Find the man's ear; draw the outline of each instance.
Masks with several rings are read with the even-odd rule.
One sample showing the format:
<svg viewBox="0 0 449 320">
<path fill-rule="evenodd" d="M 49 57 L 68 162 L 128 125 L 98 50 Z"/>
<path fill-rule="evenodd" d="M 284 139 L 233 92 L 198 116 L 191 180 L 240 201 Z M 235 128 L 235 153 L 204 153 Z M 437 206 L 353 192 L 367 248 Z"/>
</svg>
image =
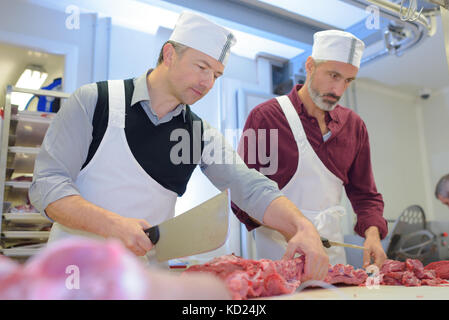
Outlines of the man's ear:
<svg viewBox="0 0 449 320">
<path fill-rule="evenodd" d="M 175 51 L 175 50 L 172 44 L 170 43 L 166 43 L 163 48 L 163 61 L 164 65 L 168 66 L 172 64 L 174 59 Z"/>
<path fill-rule="evenodd" d="M 315 63 L 312 57 L 310 56 L 309 56 L 306 61 L 305 66 L 307 74 L 312 74 L 315 67 Z"/>
</svg>

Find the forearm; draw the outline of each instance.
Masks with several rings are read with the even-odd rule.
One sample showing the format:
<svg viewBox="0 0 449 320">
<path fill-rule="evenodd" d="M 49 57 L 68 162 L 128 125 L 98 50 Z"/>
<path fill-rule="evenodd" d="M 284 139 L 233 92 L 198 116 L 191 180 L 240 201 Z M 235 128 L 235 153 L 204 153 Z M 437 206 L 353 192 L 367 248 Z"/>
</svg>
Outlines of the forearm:
<svg viewBox="0 0 449 320">
<path fill-rule="evenodd" d="M 370 238 L 375 239 L 380 241 L 380 236 L 379 229 L 375 226 L 371 226 L 365 230 L 365 237 L 366 239 Z"/>
<path fill-rule="evenodd" d="M 55 221 L 67 227 L 74 229 L 85 231 L 99 235 L 106 238 L 111 234 L 111 230 L 118 222 L 122 216 L 97 206 L 77 195 L 73 195 L 62 198 L 48 205 L 45 211 L 48 216 Z"/>
<path fill-rule="evenodd" d="M 296 234 L 303 231 L 308 228 L 313 227 L 312 223 L 308 220 L 294 204 L 284 196 L 281 196 L 272 201 L 267 208 L 263 217 L 263 224 L 271 228 L 275 229 L 283 234 L 287 241 Z"/>
</svg>

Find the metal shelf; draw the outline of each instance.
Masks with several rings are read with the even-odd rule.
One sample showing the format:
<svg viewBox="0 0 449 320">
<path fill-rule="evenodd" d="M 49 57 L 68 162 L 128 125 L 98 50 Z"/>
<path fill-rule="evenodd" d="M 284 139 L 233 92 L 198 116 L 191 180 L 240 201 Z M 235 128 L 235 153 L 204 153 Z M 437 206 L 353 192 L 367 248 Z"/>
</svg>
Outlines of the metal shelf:
<svg viewBox="0 0 449 320">
<path fill-rule="evenodd" d="M 11 117 L 11 127 L 8 133 L 13 137 L 11 140 L 12 143 L 17 146 L 28 147 L 39 147 L 41 144 L 53 116 L 49 116 L 45 117 L 40 113 L 35 113 L 23 111 Z"/>
<path fill-rule="evenodd" d="M 31 185 L 31 181 L 13 181 L 11 177 L 30 174 L 34 169 L 34 163 L 47 130 L 56 113 L 32 111 L 18 111 L 16 106 L 11 106 L 11 96 L 12 92 L 30 93 L 39 96 L 48 96 L 65 99 L 71 97 L 68 93 L 45 90 L 32 90 L 19 88 L 7 85 L 5 105 L 3 111 L 3 118 L 2 134 L 0 144 L 0 203 L 9 202 L 7 207 L 26 204 L 28 196 L 28 190 Z M 52 222 L 36 212 L 28 213 L 7 213 L 7 209 L 4 204 L 3 212 L 0 216 L 0 224 L 1 244 L 7 244 L 0 251 L 6 256 L 22 258 L 31 256 L 40 251 L 49 237 L 50 231 L 38 231 L 46 225 L 51 225 Z M 42 243 L 29 245 L 29 241 L 33 243 L 45 241 Z M 13 243 L 15 247 L 8 247 Z M 28 245 L 22 245 L 27 241 Z"/>
<path fill-rule="evenodd" d="M 36 157 L 39 152 L 40 148 L 32 147 L 20 147 L 14 146 L 16 147 L 8 147 L 8 153 L 7 168 L 17 172 L 24 173 L 33 173 L 34 168 L 34 164 Z M 7 176 L 10 175 L 12 174 L 7 173 Z"/>
<path fill-rule="evenodd" d="M 2 236 L 9 239 L 40 239 L 45 240 L 43 239 L 48 239 L 50 232 L 48 231 L 4 231 L 3 233 L 2 231 Z"/>
<path fill-rule="evenodd" d="M 9 222 L 24 223 L 46 223 L 50 224 L 52 222 L 51 221 L 44 217 L 39 213 L 3 213 L 3 218 L 4 220 Z"/>
<path fill-rule="evenodd" d="M 29 189 L 30 185 L 31 187 L 31 182 L 27 181 L 5 181 L 4 186 L 8 186 L 19 189 Z"/>
<path fill-rule="evenodd" d="M 28 257 L 33 255 L 37 253 L 45 247 L 45 243 L 44 245 L 40 244 L 36 244 L 34 245 L 26 245 L 17 247 L 1 249 L 3 255 L 11 257 Z"/>
</svg>

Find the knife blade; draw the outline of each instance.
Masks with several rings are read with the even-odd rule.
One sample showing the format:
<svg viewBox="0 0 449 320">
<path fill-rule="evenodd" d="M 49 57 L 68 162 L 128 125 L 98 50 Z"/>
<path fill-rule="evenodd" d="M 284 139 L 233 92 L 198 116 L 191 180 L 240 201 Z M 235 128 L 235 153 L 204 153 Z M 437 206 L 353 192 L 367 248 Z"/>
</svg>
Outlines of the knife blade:
<svg viewBox="0 0 449 320">
<path fill-rule="evenodd" d="M 230 203 L 229 190 L 225 190 L 216 196 L 189 210 L 184 213 L 179 215 L 160 224 L 144 230 L 152 242 L 156 251 L 156 258 L 160 262 L 207 252 L 218 248 L 223 245 L 226 240 L 228 233 L 228 222 Z"/>
<path fill-rule="evenodd" d="M 349 244 L 333 241 L 331 241 L 323 237 L 321 237 L 321 240 L 324 247 L 329 248 L 332 246 L 338 246 L 352 248 L 364 250 L 368 250 L 368 249 L 362 246 L 355 245 L 353 244 Z"/>
</svg>

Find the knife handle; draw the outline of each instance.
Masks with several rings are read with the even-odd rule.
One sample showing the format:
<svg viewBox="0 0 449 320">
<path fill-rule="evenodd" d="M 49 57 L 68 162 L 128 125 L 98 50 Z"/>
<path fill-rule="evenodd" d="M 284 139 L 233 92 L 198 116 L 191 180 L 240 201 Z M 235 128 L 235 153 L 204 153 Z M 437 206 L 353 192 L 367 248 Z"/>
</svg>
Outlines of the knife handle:
<svg viewBox="0 0 449 320">
<path fill-rule="evenodd" d="M 144 231 L 145 233 L 150 239 L 154 246 L 159 241 L 160 235 L 159 229 L 158 225 L 157 225 L 152 227 L 148 229 L 145 229 Z"/>
<path fill-rule="evenodd" d="M 330 245 L 329 240 L 323 237 L 320 237 L 323 245 L 325 248 L 329 248 L 331 247 L 331 243 Z"/>
</svg>

